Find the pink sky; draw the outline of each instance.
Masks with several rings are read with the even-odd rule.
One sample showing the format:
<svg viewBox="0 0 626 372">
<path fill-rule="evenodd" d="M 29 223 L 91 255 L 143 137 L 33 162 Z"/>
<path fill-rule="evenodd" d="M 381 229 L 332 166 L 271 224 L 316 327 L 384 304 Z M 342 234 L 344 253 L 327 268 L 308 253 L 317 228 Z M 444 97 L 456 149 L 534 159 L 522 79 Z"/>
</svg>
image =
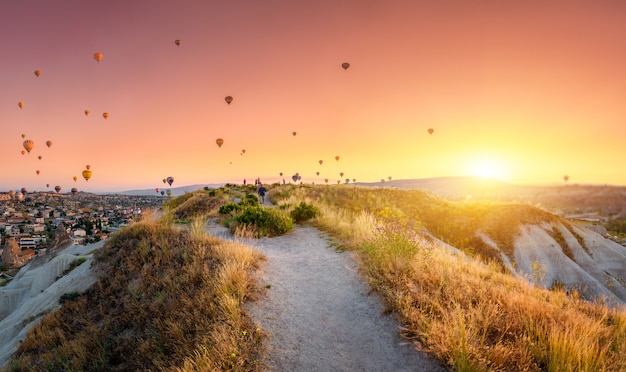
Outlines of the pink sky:
<svg viewBox="0 0 626 372">
<path fill-rule="evenodd" d="M 0 121 L 3 131 L 0 137 L 0 192 L 12 189 L 46 190 L 46 184 L 95 192 L 164 187 L 162 179 L 172 175 L 176 186 L 204 183 L 240 182 L 245 178 L 274 182 L 300 172 L 305 182 L 345 179 L 372 182 L 391 176 L 395 179 L 487 174 L 517 184 L 562 182 L 566 173 L 570 183 L 626 184 L 626 1 L 398 1 L 337 0 L 189 1 L 24 1 L 0 2 Z M 22 155 L 22 134 L 36 142 L 30 154 Z M 89 163 L 94 176 L 87 182 L 80 175 Z M 96 51 L 105 55 L 99 64 L 92 57 Z M 214 143 L 217 138 L 225 139 L 221 149 Z M 228 95 L 235 97 L 230 106 L 223 99 Z M 341 67 L 342 61 L 352 64 L 346 72 Z"/>
</svg>

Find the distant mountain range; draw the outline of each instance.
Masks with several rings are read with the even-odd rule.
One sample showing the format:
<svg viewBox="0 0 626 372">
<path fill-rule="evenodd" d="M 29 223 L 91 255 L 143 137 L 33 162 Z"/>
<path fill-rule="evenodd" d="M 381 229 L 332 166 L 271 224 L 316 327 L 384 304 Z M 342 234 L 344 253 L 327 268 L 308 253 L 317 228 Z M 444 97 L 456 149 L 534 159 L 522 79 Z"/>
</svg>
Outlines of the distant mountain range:
<svg viewBox="0 0 626 372">
<path fill-rule="evenodd" d="M 198 184 L 176 187 L 164 187 L 158 189 L 164 191 L 171 190 L 172 196 L 179 196 L 184 194 L 188 192 L 192 192 L 207 187 L 212 189 L 219 188 L 225 185 L 225 183 L 214 183 L 212 184 Z M 106 194 L 134 195 L 145 196 L 160 195 L 161 192 L 157 193 L 155 187 L 150 189 L 142 189 L 105 193 L 102 194 Z"/>
</svg>

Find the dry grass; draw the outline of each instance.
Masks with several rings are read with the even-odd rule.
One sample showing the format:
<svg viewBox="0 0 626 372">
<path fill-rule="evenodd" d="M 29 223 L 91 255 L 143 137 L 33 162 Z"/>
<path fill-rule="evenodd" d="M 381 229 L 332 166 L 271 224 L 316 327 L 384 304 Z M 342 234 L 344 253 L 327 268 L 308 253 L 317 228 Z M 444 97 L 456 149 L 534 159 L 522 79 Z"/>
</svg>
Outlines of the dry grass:
<svg viewBox="0 0 626 372">
<path fill-rule="evenodd" d="M 256 360 L 262 334 L 253 324 L 242 306 L 254 289 L 252 271 L 262 258 L 260 254 L 241 244 L 226 242 L 202 233 L 205 221 L 197 219 L 191 223 L 190 229 L 178 228 L 170 224 L 171 218 L 165 216 L 160 220 L 152 219 L 137 223 L 117 233 L 95 255 L 95 264 L 100 276 L 96 284 L 74 300 L 69 301 L 34 327 L 20 346 L 16 356 L 6 369 L 11 371 L 24 370 L 118 371 L 125 370 L 172 370 L 185 371 L 208 370 L 258 370 L 260 366 Z"/>
<path fill-rule="evenodd" d="M 362 265 L 374 287 L 384 296 L 391 308 L 401 314 L 406 325 L 405 336 L 455 370 L 462 371 L 626 371 L 626 310 L 622 308 L 609 308 L 604 304 L 583 301 L 562 291 L 550 291 L 536 287 L 527 281 L 510 275 L 495 261 L 456 255 L 424 238 L 421 232 L 424 227 L 438 237 L 470 252 L 480 251 L 484 247 L 474 247 L 472 236 L 479 228 L 499 243 L 510 247 L 521 223 L 554 223 L 559 218 L 527 205 L 484 203 L 447 203 L 424 193 L 413 191 L 365 189 L 342 186 L 284 188 L 273 202 L 294 205 L 302 201 L 316 205 L 323 213 L 314 222 L 338 239 L 342 245 L 357 248 Z"/>
</svg>

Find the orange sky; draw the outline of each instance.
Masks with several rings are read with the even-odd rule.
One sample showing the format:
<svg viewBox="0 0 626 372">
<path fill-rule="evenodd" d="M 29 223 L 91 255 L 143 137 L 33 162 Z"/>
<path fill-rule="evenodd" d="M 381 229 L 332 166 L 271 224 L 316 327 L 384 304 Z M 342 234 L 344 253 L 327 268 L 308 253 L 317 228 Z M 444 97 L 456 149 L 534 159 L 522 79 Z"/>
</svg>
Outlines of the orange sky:
<svg viewBox="0 0 626 372">
<path fill-rule="evenodd" d="M 0 138 L 0 192 L 12 189 L 46 190 L 46 185 L 97 192 L 163 187 L 162 178 L 173 176 L 176 186 L 204 183 L 239 182 L 256 178 L 273 182 L 300 172 L 305 182 L 344 179 L 371 182 L 391 176 L 395 179 L 489 174 L 515 184 L 562 182 L 566 173 L 572 183 L 626 184 L 626 1 L 400 1 L 342 0 L 184 1 L 45 1 L 0 2 L 0 120 L 3 132 Z M 22 155 L 22 134 L 36 142 L 31 154 Z M 87 183 L 80 175 L 88 163 L 94 175 Z M 98 64 L 91 55 L 101 51 L 105 57 Z M 225 140 L 221 149 L 214 142 L 219 136 Z M 223 99 L 228 95 L 235 97 L 230 106 Z M 346 72 L 341 67 L 342 61 L 352 64 Z"/>
</svg>

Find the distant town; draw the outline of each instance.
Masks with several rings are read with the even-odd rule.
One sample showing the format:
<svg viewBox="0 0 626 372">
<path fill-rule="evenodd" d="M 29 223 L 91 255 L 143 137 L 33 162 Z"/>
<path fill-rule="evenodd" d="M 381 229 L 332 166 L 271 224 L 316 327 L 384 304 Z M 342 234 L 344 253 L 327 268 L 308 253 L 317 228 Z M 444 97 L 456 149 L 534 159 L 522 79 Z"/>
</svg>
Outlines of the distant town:
<svg viewBox="0 0 626 372">
<path fill-rule="evenodd" d="M 160 207 L 164 200 L 164 196 L 128 195 L 113 194 L 109 195 L 99 195 L 88 193 L 79 193 L 65 194 L 49 192 L 29 192 L 21 192 L 0 193 L 0 231 L 2 235 L 0 247 L 0 272 L 10 272 L 23 266 L 38 255 L 42 255 L 59 245 L 72 243 L 84 245 L 106 239 L 110 233 L 141 217 L 143 211 Z"/>
</svg>

